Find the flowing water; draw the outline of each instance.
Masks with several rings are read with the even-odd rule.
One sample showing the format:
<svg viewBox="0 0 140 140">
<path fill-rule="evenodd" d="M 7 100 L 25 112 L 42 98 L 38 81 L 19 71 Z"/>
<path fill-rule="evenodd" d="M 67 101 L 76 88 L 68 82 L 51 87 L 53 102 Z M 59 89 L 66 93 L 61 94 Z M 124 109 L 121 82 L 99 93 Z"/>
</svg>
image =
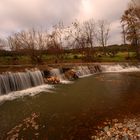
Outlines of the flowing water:
<svg viewBox="0 0 140 140">
<path fill-rule="evenodd" d="M 0 75 L 0 96 L 1 94 L 5 94 L 15 91 L 17 91 L 30 88 L 33 87 L 44 84 L 43 78 L 41 72 L 42 71 L 40 71 L 36 69 L 32 71 L 27 70 L 26 72 L 20 72 L 14 73 L 8 72 L 1 74 Z"/>
<path fill-rule="evenodd" d="M 35 96 L 23 96 L 2 102 L 0 106 L 0 139 L 2 140 L 15 138 L 27 140 L 35 139 L 42 140 L 89 140 L 92 135 L 94 134 L 97 127 L 99 125 L 107 119 L 111 119 L 115 118 L 120 119 L 126 116 L 136 115 L 134 116 L 140 115 L 140 85 L 139 87 L 140 80 L 140 76 L 139 67 L 131 67 L 127 68 L 123 66 L 118 65 L 118 66 L 113 67 L 102 66 L 102 70 L 106 73 L 98 73 L 95 75 L 79 79 L 70 84 L 61 84 L 49 87 L 51 91 L 45 90 L 34 89 L 35 91 L 38 90 L 40 94 L 32 94 Z M 84 71 L 86 72 L 86 76 L 90 74 L 89 69 L 90 68 L 84 67 L 82 72 L 78 66 L 79 71 L 79 75 L 84 76 Z M 56 69 L 55 71 L 57 74 L 58 72 Z M 24 93 L 26 91 L 21 91 Z"/>
</svg>

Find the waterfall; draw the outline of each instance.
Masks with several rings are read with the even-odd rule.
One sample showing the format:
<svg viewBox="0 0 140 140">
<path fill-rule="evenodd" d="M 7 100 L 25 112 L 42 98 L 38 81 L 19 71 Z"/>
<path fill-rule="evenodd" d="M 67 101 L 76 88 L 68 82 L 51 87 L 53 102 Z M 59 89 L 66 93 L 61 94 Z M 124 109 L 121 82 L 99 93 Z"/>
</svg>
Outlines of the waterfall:
<svg viewBox="0 0 140 140">
<path fill-rule="evenodd" d="M 91 72 L 89 68 L 87 67 L 89 66 L 79 66 L 75 68 L 76 72 L 76 74 L 80 77 L 82 77 L 86 75 L 91 75 Z"/>
<path fill-rule="evenodd" d="M 122 64 L 111 64 L 113 65 L 107 64 L 109 65 L 102 64 L 100 65 L 99 63 L 98 65 L 94 65 L 80 66 L 74 67 L 75 71 L 77 75 L 77 76 L 82 78 L 83 77 L 89 76 L 93 74 L 104 72 L 140 72 L 140 67 L 139 65 L 135 66 L 136 65 Z"/>
<path fill-rule="evenodd" d="M 89 66 L 78 66 L 74 68 L 76 72 L 77 76 L 82 77 L 89 76 L 93 74 L 101 72 L 101 69 L 99 65 L 91 65 Z"/>
<path fill-rule="evenodd" d="M 60 69 L 56 68 L 52 69 L 50 72 L 52 77 L 53 75 L 55 78 L 55 76 L 59 78 L 61 80 L 65 79 L 64 78 L 64 76 L 61 72 Z"/>
<path fill-rule="evenodd" d="M 26 89 L 40 85 L 44 84 L 43 76 L 40 70 L 35 69 L 33 70 L 26 70 L 26 72 L 15 72 L 17 73 L 8 72 L 0 74 L 0 95 L 9 93 L 14 91 L 18 91 Z M 77 76 L 81 77 L 90 76 L 90 75 L 102 72 L 138 72 L 140 71 L 140 67 L 138 64 L 137 66 L 125 64 L 109 65 L 104 65 L 106 64 L 100 65 L 99 64 L 97 65 L 77 66 L 73 68 L 75 71 Z M 51 70 L 50 71 L 51 76 L 55 76 L 58 77 L 61 83 L 69 83 L 64 74 L 59 68 L 55 68 Z"/>
<path fill-rule="evenodd" d="M 27 70 L 24 72 L 18 72 L 14 73 L 10 72 L 7 72 L 0 74 L 0 95 L 6 94 L 11 92 L 24 90 L 25 89 L 29 89 L 29 88 L 38 86 L 44 84 L 44 81 L 42 72 L 37 69 L 33 69 L 35 70 Z M 115 64 L 109 65 L 101 64 L 92 64 L 94 65 L 80 66 L 76 66 L 72 68 L 75 72 L 78 77 L 84 77 L 89 76 L 93 74 L 104 72 L 140 72 L 140 65 L 134 66 L 136 65 L 124 64 Z M 49 74 L 52 76 L 54 76 L 58 77 L 61 83 L 70 83 L 61 69 L 57 68 L 56 68 L 49 70 Z"/>
<path fill-rule="evenodd" d="M 60 82 L 65 84 L 70 83 L 72 82 L 68 81 L 68 78 L 67 80 L 64 74 L 61 69 L 57 68 L 52 68 L 54 69 L 50 70 L 51 77 L 52 76 L 59 78 Z"/>
<path fill-rule="evenodd" d="M 115 65 L 101 65 L 101 68 L 103 72 L 139 72 L 140 70 L 140 66 L 139 65 L 137 66 L 125 64 L 119 64 Z"/>
<path fill-rule="evenodd" d="M 26 72 L 20 72 L 14 73 L 8 72 L 1 74 L 0 75 L 0 95 L 3 94 L 5 94 L 9 93 L 13 91 L 17 91 L 25 89 L 32 87 L 33 87 L 44 84 L 43 76 L 42 75 L 41 71 L 40 71 L 36 69 L 35 71 L 31 71 L 27 70 Z"/>
</svg>

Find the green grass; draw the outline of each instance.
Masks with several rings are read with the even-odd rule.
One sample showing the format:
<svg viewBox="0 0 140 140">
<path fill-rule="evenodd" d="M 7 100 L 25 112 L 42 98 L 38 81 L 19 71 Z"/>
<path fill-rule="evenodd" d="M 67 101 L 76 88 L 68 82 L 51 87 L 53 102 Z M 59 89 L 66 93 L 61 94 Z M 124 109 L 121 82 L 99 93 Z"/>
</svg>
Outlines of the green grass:
<svg viewBox="0 0 140 140">
<path fill-rule="evenodd" d="M 120 62 L 133 61 L 137 61 L 135 57 L 135 52 L 131 52 L 129 53 L 130 59 L 127 59 L 128 55 L 128 53 L 126 52 L 120 52 L 114 57 L 106 56 L 96 57 L 95 60 L 97 62 Z M 31 64 L 31 61 L 29 56 L 20 56 L 16 57 L 16 61 L 14 57 L 10 56 L 0 56 L 0 65 L 18 65 Z M 84 60 L 82 55 L 80 54 L 74 54 L 70 53 L 68 54 L 63 55 L 62 54 L 63 58 L 58 60 L 58 63 L 70 63 L 83 62 L 83 60 Z M 53 55 L 49 54 L 50 55 L 43 55 L 43 60 L 44 64 L 51 63 L 55 63 L 56 57 L 57 56 Z"/>
<path fill-rule="evenodd" d="M 122 62 L 130 60 L 134 60 L 135 58 L 135 54 L 136 53 L 132 52 L 129 53 L 130 59 L 127 59 L 128 55 L 128 53 L 126 52 L 119 52 L 115 57 L 105 56 L 98 58 L 96 59 L 102 62 Z"/>
</svg>

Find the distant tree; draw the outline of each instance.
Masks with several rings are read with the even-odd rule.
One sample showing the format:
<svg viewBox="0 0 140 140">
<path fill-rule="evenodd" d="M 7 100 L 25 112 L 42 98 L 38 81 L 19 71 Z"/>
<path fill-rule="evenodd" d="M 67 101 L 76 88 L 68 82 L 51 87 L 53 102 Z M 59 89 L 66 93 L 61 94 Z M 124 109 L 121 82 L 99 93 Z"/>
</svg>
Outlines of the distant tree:
<svg viewBox="0 0 140 140">
<path fill-rule="evenodd" d="M 2 50 L 6 49 L 6 41 L 5 40 L 0 38 L 0 50 Z"/>
<path fill-rule="evenodd" d="M 63 33 L 64 27 L 62 22 L 60 22 L 60 23 L 54 26 L 53 27 L 53 31 L 49 34 L 48 38 L 49 36 L 48 40 L 49 38 L 48 43 L 48 48 L 50 52 L 56 56 L 55 61 L 57 64 L 58 60 L 62 59 L 63 56 L 61 55 L 63 52 L 63 41 L 64 41 L 63 37 Z"/>
<path fill-rule="evenodd" d="M 77 21 L 76 21 L 72 23 L 72 27 L 69 28 L 68 32 L 67 41 L 69 38 L 71 45 L 69 46 L 72 46 L 78 50 L 79 50 L 80 53 L 86 57 L 87 61 L 91 61 L 91 57 L 93 56 L 93 51 L 95 36 L 95 24 L 94 20 L 91 19 L 91 20 L 86 21 L 82 23 L 82 24 Z"/>
<path fill-rule="evenodd" d="M 41 63 L 42 61 L 42 51 L 47 49 L 48 45 L 48 36 L 47 32 L 44 32 L 40 30 L 35 30 L 33 27 L 33 29 L 25 31 L 23 31 L 16 33 L 11 36 L 8 37 L 8 39 L 9 45 L 12 51 L 18 51 L 22 52 L 21 51 L 26 53 L 31 59 L 32 63 L 37 64 L 37 63 Z"/>
<path fill-rule="evenodd" d="M 84 37 L 81 24 L 77 21 L 76 21 L 72 23 L 72 25 L 68 30 L 68 34 L 67 39 L 71 40 L 70 41 L 70 46 L 74 46 L 72 47 L 75 48 L 80 49 L 85 48 L 85 44 L 84 39 L 85 41 Z"/>
<path fill-rule="evenodd" d="M 82 27 L 83 31 L 83 33 L 84 37 L 87 50 L 87 56 L 90 62 L 90 58 L 92 61 L 93 58 L 91 57 L 94 57 L 95 52 L 94 51 L 95 41 L 96 37 L 95 39 L 96 34 L 95 27 L 96 29 L 95 21 L 92 19 L 89 20 L 84 22 Z"/>
<path fill-rule="evenodd" d="M 104 54 L 105 56 L 106 54 L 106 48 L 109 38 L 110 24 L 108 24 L 108 22 L 104 20 L 99 20 L 97 24 L 97 31 L 96 35 L 97 41 L 98 42 L 100 46 L 102 46 Z"/>
<path fill-rule="evenodd" d="M 127 54 L 128 52 L 127 58 L 130 58 L 129 47 L 130 46 L 126 45 L 126 38 L 127 34 L 125 24 L 122 23 L 122 27 L 121 25 L 122 29 L 122 33 L 121 31 L 122 35 L 123 45 L 123 47 L 127 46 Z"/>
<path fill-rule="evenodd" d="M 122 24 L 122 33 L 121 31 L 122 35 L 123 45 L 126 45 L 126 33 L 125 24 Z"/>
<path fill-rule="evenodd" d="M 77 51 L 83 55 L 84 55 L 85 48 L 86 46 L 85 41 L 85 37 L 83 33 L 83 30 L 81 24 L 77 21 L 76 21 L 72 23 L 72 25 L 67 28 L 66 33 L 65 39 L 68 44 L 67 44 L 70 49 L 79 50 Z"/>
</svg>

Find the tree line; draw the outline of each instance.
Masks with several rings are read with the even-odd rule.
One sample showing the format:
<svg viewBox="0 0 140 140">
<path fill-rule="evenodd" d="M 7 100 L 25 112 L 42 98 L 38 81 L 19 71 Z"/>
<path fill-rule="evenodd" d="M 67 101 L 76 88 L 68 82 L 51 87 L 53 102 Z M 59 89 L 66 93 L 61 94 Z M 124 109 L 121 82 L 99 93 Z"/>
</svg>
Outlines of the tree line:
<svg viewBox="0 0 140 140">
<path fill-rule="evenodd" d="M 90 61 L 94 58 L 96 52 L 94 51 L 94 47 L 98 44 L 103 47 L 103 53 L 106 54 L 105 48 L 107 44 L 109 37 L 110 26 L 108 24 L 105 20 L 101 20 L 97 22 L 96 22 L 92 19 L 89 20 L 82 23 L 81 23 L 77 21 L 73 22 L 70 26 L 64 26 L 62 22 L 54 26 L 53 27 L 51 32 L 45 30 L 40 28 L 37 29 L 35 28 L 30 29 L 21 31 L 13 34 L 7 38 L 8 43 L 11 51 L 22 52 L 23 54 L 23 52 L 30 57 L 32 62 L 35 63 L 40 63 L 42 59 L 42 52 L 44 51 L 48 51 L 56 56 L 56 60 L 61 59 L 62 56 L 64 52 L 64 50 L 69 49 L 80 49 L 80 53 L 83 55 Z"/>
</svg>

